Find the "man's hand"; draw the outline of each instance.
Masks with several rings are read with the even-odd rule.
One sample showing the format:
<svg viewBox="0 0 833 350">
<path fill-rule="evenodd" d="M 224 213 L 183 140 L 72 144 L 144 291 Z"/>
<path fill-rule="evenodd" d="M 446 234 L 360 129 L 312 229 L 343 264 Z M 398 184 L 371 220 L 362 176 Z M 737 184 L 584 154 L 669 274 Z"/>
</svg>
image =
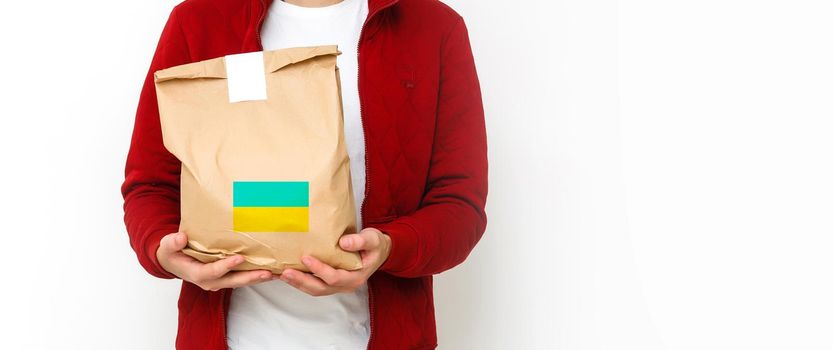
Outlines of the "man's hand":
<svg viewBox="0 0 833 350">
<path fill-rule="evenodd" d="M 243 256 L 238 255 L 232 256 L 210 263 L 203 263 L 185 254 L 181 251 L 187 244 L 187 235 L 181 231 L 164 236 L 156 253 L 157 258 L 164 269 L 182 279 L 198 286 L 205 290 L 216 291 L 223 288 L 234 288 L 272 280 L 273 274 L 269 270 L 230 271 L 234 266 L 238 265 L 244 261 Z"/>
<path fill-rule="evenodd" d="M 379 230 L 372 228 L 365 228 L 360 233 L 344 235 L 340 238 L 339 245 L 343 250 L 359 252 L 363 266 L 360 270 L 351 271 L 336 269 L 311 256 L 302 256 L 302 262 L 313 273 L 306 273 L 292 269 L 285 269 L 280 276 L 281 280 L 312 296 L 321 296 L 353 291 L 363 284 L 383 263 L 388 257 L 391 246 L 390 238 Z"/>
</svg>

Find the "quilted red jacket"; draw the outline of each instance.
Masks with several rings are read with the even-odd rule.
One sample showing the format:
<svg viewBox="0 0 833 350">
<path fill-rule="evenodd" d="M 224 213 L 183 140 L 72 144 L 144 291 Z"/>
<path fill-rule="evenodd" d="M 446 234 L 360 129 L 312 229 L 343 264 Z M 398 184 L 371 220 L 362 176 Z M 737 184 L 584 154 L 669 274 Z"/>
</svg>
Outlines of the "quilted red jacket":
<svg viewBox="0 0 833 350">
<path fill-rule="evenodd" d="M 462 262 L 478 242 L 486 226 L 487 166 L 486 136 L 480 90 L 465 23 L 455 11 L 436 0 L 369 0 L 369 14 L 362 30 L 359 47 L 359 95 L 366 142 L 367 188 L 361 214 L 365 226 L 377 228 L 391 237 L 393 247 L 387 260 L 369 280 L 370 349 L 424 349 L 437 347 L 432 291 L 432 276 Z M 165 149 L 162 142 L 156 96 L 152 75 L 158 69 L 227 55 L 261 50 L 259 31 L 271 0 L 187 0 L 174 7 L 164 28 L 141 93 L 121 192 L 124 198 L 125 221 L 131 244 L 142 266 L 152 275 L 162 278 L 176 278 L 161 267 L 155 254 L 162 236 L 178 231 L 180 162 Z M 225 324 L 232 289 L 210 292 L 183 281 L 178 304 L 179 313 L 177 349 L 226 349 Z"/>
</svg>

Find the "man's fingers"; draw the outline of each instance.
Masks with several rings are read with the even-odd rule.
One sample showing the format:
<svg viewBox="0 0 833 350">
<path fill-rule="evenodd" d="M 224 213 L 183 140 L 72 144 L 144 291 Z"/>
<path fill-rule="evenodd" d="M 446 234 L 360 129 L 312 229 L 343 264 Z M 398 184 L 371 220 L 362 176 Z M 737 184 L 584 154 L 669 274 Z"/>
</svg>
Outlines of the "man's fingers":
<svg viewBox="0 0 833 350">
<path fill-rule="evenodd" d="M 165 235 L 160 242 L 160 248 L 162 248 L 165 253 L 171 253 L 182 250 L 187 244 L 187 238 L 184 232 L 176 232 Z"/>
<path fill-rule="evenodd" d="M 320 296 L 332 294 L 337 291 L 330 287 L 321 280 L 314 276 L 303 272 L 291 269 L 285 269 L 281 275 L 281 280 L 306 293 L 313 296 Z"/>
<path fill-rule="evenodd" d="M 347 251 L 358 251 L 355 247 L 359 244 L 357 244 L 361 238 L 359 234 L 347 234 L 342 236 L 339 240 L 339 244 L 341 248 Z"/>
<path fill-rule="evenodd" d="M 281 275 L 281 280 L 306 293 L 315 296 L 327 295 L 354 289 L 364 282 L 367 278 L 381 263 L 380 257 L 389 247 L 389 240 L 381 231 L 371 228 L 367 228 L 356 234 L 343 235 L 339 240 L 339 246 L 343 249 L 349 251 L 358 251 L 361 255 L 363 268 L 356 271 L 348 271 L 334 268 L 310 256 L 301 257 L 302 263 L 313 273 L 305 273 L 292 269 L 285 269 Z"/>
<path fill-rule="evenodd" d="M 346 274 L 347 272 L 343 270 L 338 270 L 330 266 L 311 256 L 304 256 L 302 259 L 302 263 L 316 276 L 322 280 L 327 284 L 333 286 L 344 286 L 349 287 L 349 281 Z"/>
<path fill-rule="evenodd" d="M 378 258 L 380 254 L 381 253 L 377 250 L 366 250 L 360 252 L 360 256 L 362 264 L 362 269 L 364 269 L 372 265 Z"/>
<path fill-rule="evenodd" d="M 176 233 L 171 233 L 164 236 L 160 241 L 160 253 L 167 255 L 181 249 L 181 248 L 177 249 L 178 243 L 176 239 L 180 232 L 174 232 Z"/>
<path fill-rule="evenodd" d="M 341 237 L 339 243 L 342 249 L 349 251 L 354 251 L 367 250 L 375 248 L 379 245 L 379 237 L 377 231 L 368 229 L 356 234 L 348 234 Z"/>
<path fill-rule="evenodd" d="M 230 272 L 232 268 L 240 264 L 245 260 L 243 256 L 239 255 L 235 255 L 214 262 L 205 264 L 201 266 L 196 277 L 197 280 L 203 280 L 218 279 Z"/>
<path fill-rule="evenodd" d="M 184 249 L 187 245 L 188 241 L 187 239 L 187 235 L 183 232 L 176 232 L 174 236 L 174 245 L 175 251 L 178 251 Z"/>
<path fill-rule="evenodd" d="M 225 275 L 211 283 L 213 291 L 224 288 L 236 288 L 271 280 L 272 276 L 271 272 L 267 270 L 252 270 L 250 271 L 234 271 L 226 273 Z"/>
</svg>

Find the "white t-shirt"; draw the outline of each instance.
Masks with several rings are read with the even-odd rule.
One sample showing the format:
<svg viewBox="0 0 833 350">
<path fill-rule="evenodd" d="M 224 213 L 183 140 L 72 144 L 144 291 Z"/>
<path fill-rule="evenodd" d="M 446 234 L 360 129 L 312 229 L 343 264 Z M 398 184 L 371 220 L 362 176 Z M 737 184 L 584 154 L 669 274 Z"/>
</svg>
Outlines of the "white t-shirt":
<svg viewBox="0 0 833 350">
<path fill-rule="evenodd" d="M 279 280 L 272 281 L 235 289 L 232 294 L 227 322 L 227 335 L 229 348 L 233 350 L 275 349 L 365 349 L 369 338 L 368 292 L 366 283 L 354 292 L 320 297 L 310 296 Z M 359 106 L 358 87 L 357 45 L 361 28 L 368 14 L 367 0 L 344 0 L 337 4 L 315 8 L 298 6 L 275 0 L 270 7 L 261 32 L 261 37 L 264 51 L 292 47 L 336 44 L 342 53 L 337 58 L 341 81 L 345 138 L 350 164 L 352 183 L 356 205 L 358 228 L 362 227 L 358 211 L 363 199 L 365 186 L 364 139 Z"/>
</svg>

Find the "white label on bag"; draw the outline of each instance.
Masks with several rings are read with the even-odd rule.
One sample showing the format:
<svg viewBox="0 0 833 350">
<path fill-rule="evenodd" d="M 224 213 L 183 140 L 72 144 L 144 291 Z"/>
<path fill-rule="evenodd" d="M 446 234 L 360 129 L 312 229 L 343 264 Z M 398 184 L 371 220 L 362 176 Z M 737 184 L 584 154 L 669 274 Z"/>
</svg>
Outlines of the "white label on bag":
<svg viewBox="0 0 833 350">
<path fill-rule="evenodd" d="M 231 103 L 246 101 L 267 100 L 265 71 L 262 51 L 224 56 L 227 78 L 229 101 Z"/>
</svg>

